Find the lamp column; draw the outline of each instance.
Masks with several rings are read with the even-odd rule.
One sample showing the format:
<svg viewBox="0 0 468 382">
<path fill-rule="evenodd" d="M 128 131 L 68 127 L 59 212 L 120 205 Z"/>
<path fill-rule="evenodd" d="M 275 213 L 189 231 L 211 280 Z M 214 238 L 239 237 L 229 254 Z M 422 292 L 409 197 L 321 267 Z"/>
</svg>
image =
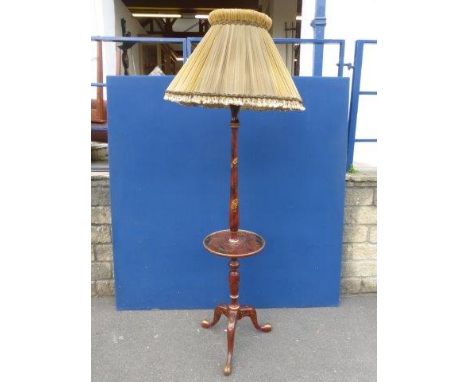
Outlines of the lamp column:
<svg viewBox="0 0 468 382">
<path fill-rule="evenodd" d="M 237 147 L 238 149 L 237 137 L 239 125 L 238 114 L 241 106 L 230 105 L 231 113 L 231 120 L 230 124 L 231 130 L 231 158 L 230 169 L 231 167 L 230 186 L 229 225 L 231 233 L 230 237 L 230 241 L 238 241 L 239 217 L 239 210 L 238 187 L 238 160 Z"/>
<path fill-rule="evenodd" d="M 223 373 L 228 376 L 231 372 L 234 345 L 234 340 L 237 321 L 248 316 L 257 330 L 268 333 L 272 328 L 270 324 L 260 325 L 257 320 L 257 313 L 253 306 L 239 304 L 239 283 L 240 279 L 239 266 L 239 258 L 251 256 L 259 252 L 264 247 L 264 240 L 258 235 L 250 231 L 239 230 L 239 208 L 238 185 L 238 131 L 239 125 L 238 114 L 240 110 L 240 106 L 231 105 L 231 120 L 230 124 L 231 130 L 231 148 L 230 181 L 229 220 L 229 229 L 212 233 L 204 239 L 204 245 L 207 250 L 217 255 L 229 258 L 229 272 L 228 277 L 230 296 L 230 304 L 219 304 L 215 307 L 212 321 L 202 320 L 202 327 L 211 328 L 218 322 L 222 315 L 226 316 L 228 320 L 227 331 L 227 358 Z"/>
</svg>

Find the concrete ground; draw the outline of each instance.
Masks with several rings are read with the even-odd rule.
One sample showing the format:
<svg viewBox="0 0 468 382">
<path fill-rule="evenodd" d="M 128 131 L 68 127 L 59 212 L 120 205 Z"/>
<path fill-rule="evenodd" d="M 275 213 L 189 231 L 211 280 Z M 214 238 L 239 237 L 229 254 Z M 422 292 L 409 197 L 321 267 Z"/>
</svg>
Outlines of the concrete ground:
<svg viewBox="0 0 468 382">
<path fill-rule="evenodd" d="M 301 381 L 328 382 L 376 382 L 376 295 L 343 296 L 341 306 L 333 308 L 273 309 L 257 310 L 260 323 L 269 322 L 274 326 L 271 333 L 256 332 L 249 319 L 245 318 L 238 323 L 235 341 L 232 375 L 226 378 L 222 373 L 226 352 L 226 320 L 224 316 L 212 330 L 200 328 L 200 321 L 211 316 L 212 312 L 208 310 L 136 311 L 116 311 L 113 298 L 92 298 L 92 381 L 97 382 L 144 382 L 149 381 L 178 382 L 214 382 L 218 381 L 269 382 L 297 382 Z"/>
</svg>

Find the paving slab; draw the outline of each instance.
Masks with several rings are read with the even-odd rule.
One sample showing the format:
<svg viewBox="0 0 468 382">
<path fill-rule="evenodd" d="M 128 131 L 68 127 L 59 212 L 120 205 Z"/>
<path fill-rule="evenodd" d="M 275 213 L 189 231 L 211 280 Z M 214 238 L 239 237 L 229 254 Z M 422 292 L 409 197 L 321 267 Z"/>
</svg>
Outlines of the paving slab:
<svg viewBox="0 0 468 382">
<path fill-rule="evenodd" d="M 257 332 L 246 317 L 239 322 L 236 331 L 232 375 L 227 377 L 222 374 L 226 353 L 226 320 L 224 316 L 213 329 L 204 329 L 199 326 L 202 319 L 211 318 L 212 310 L 174 310 L 116 311 L 113 297 L 107 298 L 101 297 L 92 299 L 92 381 L 97 382 L 142 382 L 151 381 L 174 382 L 216 382 L 220 381 L 239 382 L 307 382 L 376 382 L 376 294 L 344 296 L 339 307 L 292 309 L 258 309 L 259 322 L 270 322 L 274 326 L 271 333 Z"/>
</svg>

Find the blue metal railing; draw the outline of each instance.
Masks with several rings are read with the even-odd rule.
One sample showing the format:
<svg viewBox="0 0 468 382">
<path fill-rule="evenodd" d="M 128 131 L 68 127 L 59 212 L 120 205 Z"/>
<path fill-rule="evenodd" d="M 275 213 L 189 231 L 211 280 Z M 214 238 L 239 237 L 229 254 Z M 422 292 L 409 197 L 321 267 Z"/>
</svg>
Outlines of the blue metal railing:
<svg viewBox="0 0 468 382">
<path fill-rule="evenodd" d="M 339 45 L 338 72 L 337 76 L 342 77 L 343 75 L 344 60 L 345 48 L 345 40 L 337 39 L 312 39 L 290 38 L 273 38 L 273 41 L 277 44 L 312 44 L 317 45 L 322 47 L 327 44 L 333 45 L 334 44 Z M 200 37 L 188 37 L 187 40 L 187 55 L 190 56 L 192 49 L 192 44 L 197 43 L 202 40 Z M 313 76 L 322 76 L 322 65 L 316 65 L 314 59 Z"/>
<path fill-rule="evenodd" d="M 360 95 L 377 95 L 377 91 L 364 91 L 360 90 L 364 45 L 369 44 L 376 44 L 377 40 L 357 40 L 355 44 L 354 64 L 351 66 L 353 70 L 351 96 L 349 111 L 348 124 L 347 161 L 347 170 L 351 167 L 353 162 L 355 142 L 377 142 L 377 139 L 370 138 L 362 139 L 356 139 L 356 126 Z M 126 37 L 104 36 L 92 36 L 91 41 L 116 42 L 153 43 L 169 44 L 178 43 L 182 44 L 183 62 L 185 62 L 192 53 L 192 45 L 201 41 L 201 37 L 176 38 L 156 37 Z M 323 46 L 327 44 L 332 44 L 339 45 L 338 69 L 337 76 L 343 78 L 343 68 L 350 65 L 344 63 L 345 45 L 345 40 L 339 39 L 311 39 L 289 38 L 274 38 L 273 41 L 277 44 L 313 44 L 322 48 L 320 52 L 323 52 Z M 314 63 L 313 76 L 322 76 L 322 63 L 317 66 L 317 60 L 314 59 Z M 106 83 L 99 83 L 93 82 L 90 86 L 101 87 L 105 87 Z"/>
<path fill-rule="evenodd" d="M 192 51 L 192 44 L 200 42 L 202 38 L 200 37 L 188 37 L 187 40 L 187 50 L 188 58 L 191 55 Z"/>
<path fill-rule="evenodd" d="M 315 0 L 315 15 L 311 25 L 314 29 L 314 39 L 319 40 L 323 40 L 325 36 L 326 16 L 326 0 Z M 314 76 L 322 76 L 323 59 L 323 55 L 324 45 L 320 44 L 314 46 L 314 53 L 313 72 Z M 343 68 L 340 65 L 339 68 Z"/>
<path fill-rule="evenodd" d="M 338 77 L 342 77 L 343 75 L 344 60 L 345 48 L 345 40 L 337 39 L 311 39 L 289 38 L 273 38 L 273 41 L 278 44 L 288 44 L 292 43 L 297 44 L 313 44 L 321 48 L 322 56 L 321 63 L 322 64 L 318 65 L 314 57 L 313 76 L 322 76 L 323 50 L 323 46 L 327 44 L 333 45 L 334 44 L 339 45 L 338 71 Z M 316 49 L 314 56 L 317 54 L 317 50 Z"/>
<path fill-rule="evenodd" d="M 123 42 L 146 43 L 160 43 L 165 44 L 178 43 L 182 44 L 183 61 L 185 62 L 187 58 L 187 43 L 186 38 L 177 38 L 155 37 L 133 37 L 111 36 L 92 36 L 91 41 L 116 42 Z M 101 87 L 105 87 L 107 85 L 104 83 L 91 83 L 91 86 Z"/>
<path fill-rule="evenodd" d="M 201 41 L 201 37 L 176 38 L 156 37 L 127 37 L 105 36 L 92 36 L 90 41 L 117 42 L 152 43 L 158 43 L 165 44 L 178 43 L 182 44 L 183 62 L 185 62 L 192 52 L 192 45 Z M 345 49 L 345 40 L 339 39 L 311 39 L 289 38 L 273 38 L 273 41 L 277 44 L 312 44 L 322 46 L 328 44 L 333 45 L 331 44 L 339 45 L 338 70 L 337 76 L 341 77 L 343 76 L 344 59 Z M 322 65 L 318 69 L 314 63 L 314 71 L 313 75 L 320 76 L 322 75 Z M 91 83 L 92 86 L 101 87 L 106 87 L 105 83 Z"/>
<path fill-rule="evenodd" d="M 355 142 L 377 142 L 377 139 L 370 138 L 362 139 L 356 139 L 356 128 L 359 103 L 359 99 L 361 95 L 377 95 L 377 91 L 361 91 L 361 80 L 364 46 L 367 44 L 377 44 L 377 40 L 356 40 L 355 46 L 353 72 L 350 104 L 348 122 L 348 140 L 347 163 L 347 167 L 348 171 L 352 167 L 353 163 Z"/>
</svg>

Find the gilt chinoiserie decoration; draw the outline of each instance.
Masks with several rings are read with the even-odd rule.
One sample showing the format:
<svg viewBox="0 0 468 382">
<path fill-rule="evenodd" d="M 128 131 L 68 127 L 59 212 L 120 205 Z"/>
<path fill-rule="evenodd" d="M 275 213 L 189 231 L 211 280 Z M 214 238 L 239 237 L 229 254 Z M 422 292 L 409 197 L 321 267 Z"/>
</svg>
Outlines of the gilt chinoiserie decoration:
<svg viewBox="0 0 468 382">
<path fill-rule="evenodd" d="M 231 113 L 231 144 L 229 218 L 229 228 L 209 234 L 202 242 L 206 250 L 215 255 L 228 258 L 229 262 L 228 278 L 230 293 L 230 303 L 216 305 L 212 321 L 202 321 L 203 328 L 210 328 L 218 322 L 222 315 L 226 316 L 228 321 L 227 334 L 227 357 L 224 369 L 225 376 L 231 374 L 235 332 L 237 321 L 248 316 L 257 330 L 269 333 L 273 327 L 269 324 L 258 324 L 255 307 L 239 304 L 239 259 L 255 255 L 265 247 L 265 240 L 257 233 L 240 229 L 240 205 L 238 191 L 238 169 L 241 162 L 238 157 L 238 135 L 240 124 L 238 116 L 241 108 L 261 111 L 274 110 L 304 110 L 303 102 L 289 73 L 268 31 L 273 23 L 267 15 L 253 10 L 235 9 L 221 9 L 211 12 L 208 19 L 211 26 L 207 33 L 167 88 L 163 99 L 185 105 L 221 108 L 229 108 Z"/>
</svg>

